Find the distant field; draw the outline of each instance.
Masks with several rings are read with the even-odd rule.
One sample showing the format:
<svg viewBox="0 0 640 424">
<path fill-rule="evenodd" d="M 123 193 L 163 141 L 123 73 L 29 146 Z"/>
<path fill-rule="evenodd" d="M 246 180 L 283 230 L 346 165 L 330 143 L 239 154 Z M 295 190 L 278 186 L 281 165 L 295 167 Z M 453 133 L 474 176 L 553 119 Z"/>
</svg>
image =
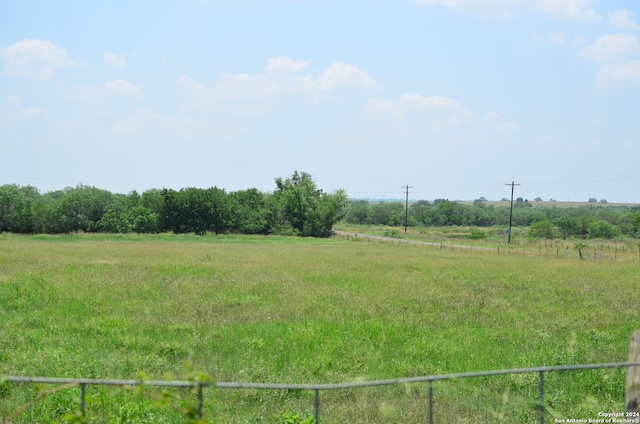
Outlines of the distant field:
<svg viewBox="0 0 640 424">
<path fill-rule="evenodd" d="M 604 203 L 583 201 L 548 201 L 550 200 L 535 201 L 531 199 L 527 199 L 533 207 L 550 207 L 555 206 L 561 208 L 589 206 L 628 206 L 630 207 L 637 206 L 640 204 L 634 203 L 614 203 L 616 202 Z M 510 200 L 505 201 L 490 200 L 483 202 L 486 205 L 492 205 L 496 207 L 503 206 L 510 206 Z M 401 199 L 366 199 L 373 203 L 380 202 L 386 202 L 405 203 L 405 199 Z M 457 203 L 470 205 L 475 202 L 472 200 L 455 200 Z M 411 204 L 420 199 L 409 200 L 410 205 Z M 428 201 L 433 202 L 433 199 Z"/>
<path fill-rule="evenodd" d="M 111 378 L 138 378 L 141 372 L 153 379 L 188 379 L 194 372 L 205 373 L 215 380 L 278 383 L 328 383 L 507 368 L 623 361 L 627 359 L 629 335 L 638 328 L 638 261 L 581 261 L 571 257 L 505 254 L 338 239 L 242 236 L 106 235 L 24 236 L 0 234 L 0 375 Z M 435 384 L 435 418 L 438 423 L 536 422 L 537 376 L 522 375 Z M 426 384 L 322 393 L 322 423 L 426 422 Z M 600 370 L 548 375 L 546 389 L 550 417 L 597 417 L 597 411 L 623 411 L 625 370 Z M 312 412 L 312 393 L 249 390 L 225 391 L 209 389 L 205 392 L 206 423 L 279 423 L 284 411 Z M 125 390 L 89 388 L 88 414 L 91 422 L 185 422 L 179 413 Z M 55 422 L 78 409 L 76 389 L 49 396 L 13 420 L 20 423 Z M 6 417 L 37 394 L 37 387 L 0 384 L 0 417 Z M 194 400 L 188 393 L 176 393 L 176 404 L 187 405 Z"/>
<path fill-rule="evenodd" d="M 595 207 L 600 206 L 638 206 L 638 204 L 632 203 L 610 203 L 588 202 L 566 201 L 535 201 L 531 199 L 528 199 L 529 203 L 534 207 L 552 207 L 565 208 L 574 207 L 593 206 Z M 511 201 L 486 201 L 484 205 L 492 205 L 496 207 L 503 206 L 510 206 Z M 458 203 L 467 204 L 473 204 L 473 201 L 461 201 Z"/>
</svg>

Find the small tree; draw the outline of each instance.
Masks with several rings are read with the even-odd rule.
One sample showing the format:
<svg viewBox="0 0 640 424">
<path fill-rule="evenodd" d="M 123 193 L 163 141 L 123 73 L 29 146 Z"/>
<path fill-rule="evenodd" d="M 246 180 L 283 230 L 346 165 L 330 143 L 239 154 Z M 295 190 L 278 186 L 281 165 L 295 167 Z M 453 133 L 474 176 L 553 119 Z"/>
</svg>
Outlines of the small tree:
<svg viewBox="0 0 640 424">
<path fill-rule="evenodd" d="M 558 231 L 557 227 L 553 225 L 550 221 L 545 220 L 531 224 L 529 227 L 528 235 L 529 237 L 545 239 L 553 239 L 557 237 Z"/>
<path fill-rule="evenodd" d="M 273 195 L 277 205 L 283 229 L 289 229 L 294 233 L 302 236 L 321 237 L 328 237 L 334 224 L 344 217 L 346 211 L 347 195 L 343 190 L 338 190 L 333 194 L 328 194 L 317 188 L 309 173 L 295 171 L 291 178 L 283 179 L 278 177 L 275 181 L 277 188 Z"/>
<path fill-rule="evenodd" d="M 578 250 L 580 260 L 584 259 L 583 258 L 583 249 L 587 248 L 586 247 L 586 245 L 584 243 L 580 242 L 576 242 L 574 246 L 575 249 Z"/>
<path fill-rule="evenodd" d="M 620 229 L 616 226 L 606 221 L 602 220 L 591 221 L 587 228 L 587 231 L 589 238 L 613 239 L 621 234 Z"/>
</svg>

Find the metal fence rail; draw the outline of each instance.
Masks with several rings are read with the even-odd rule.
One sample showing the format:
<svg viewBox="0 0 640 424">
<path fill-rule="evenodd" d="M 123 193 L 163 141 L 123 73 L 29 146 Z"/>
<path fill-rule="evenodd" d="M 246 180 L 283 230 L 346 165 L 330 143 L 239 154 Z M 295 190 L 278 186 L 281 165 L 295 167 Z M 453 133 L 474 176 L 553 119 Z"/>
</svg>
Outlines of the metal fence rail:
<svg viewBox="0 0 640 424">
<path fill-rule="evenodd" d="M 80 387 L 80 407 L 83 415 L 85 411 L 85 391 L 87 385 L 174 387 L 189 387 L 197 389 L 198 401 L 198 417 L 202 419 L 204 406 L 203 389 L 209 387 L 220 389 L 253 389 L 315 391 L 314 404 L 314 416 L 316 424 L 320 422 L 320 391 L 325 391 L 402 384 L 428 383 L 428 409 L 429 423 L 434 424 L 433 411 L 433 382 L 438 381 L 528 373 L 537 373 L 539 377 L 539 411 L 540 423 L 545 424 L 545 373 L 555 372 L 640 366 L 640 361 L 635 362 L 622 362 L 525 368 L 495 370 L 448 374 L 358 382 L 329 384 L 279 384 L 257 383 L 221 382 L 212 383 L 208 382 L 188 381 L 137 380 L 66 378 L 28 377 L 9 376 L 0 378 L 0 382 L 51 384 L 65 384 L 71 387 Z"/>
</svg>

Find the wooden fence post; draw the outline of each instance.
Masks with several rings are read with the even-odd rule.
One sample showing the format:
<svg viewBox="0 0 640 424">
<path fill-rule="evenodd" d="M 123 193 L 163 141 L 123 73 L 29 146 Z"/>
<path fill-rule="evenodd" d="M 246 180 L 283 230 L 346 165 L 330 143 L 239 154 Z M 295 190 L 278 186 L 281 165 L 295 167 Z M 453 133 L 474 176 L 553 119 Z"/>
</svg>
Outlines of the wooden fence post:
<svg viewBox="0 0 640 424">
<path fill-rule="evenodd" d="M 626 392 L 626 412 L 640 412 L 640 366 L 630 366 L 627 371 Z M 630 343 L 629 362 L 636 362 L 640 361 L 640 329 L 632 335 Z"/>
</svg>

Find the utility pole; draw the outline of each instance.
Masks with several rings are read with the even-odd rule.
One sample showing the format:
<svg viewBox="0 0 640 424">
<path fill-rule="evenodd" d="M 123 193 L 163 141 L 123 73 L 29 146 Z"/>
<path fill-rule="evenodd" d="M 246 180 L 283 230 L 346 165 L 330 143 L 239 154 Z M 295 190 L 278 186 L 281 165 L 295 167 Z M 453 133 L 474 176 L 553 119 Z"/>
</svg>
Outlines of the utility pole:
<svg viewBox="0 0 640 424">
<path fill-rule="evenodd" d="M 405 233 L 407 232 L 408 222 L 408 200 L 409 188 L 414 188 L 407 185 L 408 186 L 403 186 L 402 188 L 406 189 L 406 195 L 405 214 Z"/>
<path fill-rule="evenodd" d="M 510 185 L 512 189 L 511 192 L 511 198 L 510 217 L 509 221 L 508 238 L 508 244 L 510 244 L 511 238 L 512 218 L 513 206 L 514 186 L 520 186 L 520 184 L 515 184 L 513 180 L 512 183 L 507 183 L 504 185 Z"/>
</svg>

